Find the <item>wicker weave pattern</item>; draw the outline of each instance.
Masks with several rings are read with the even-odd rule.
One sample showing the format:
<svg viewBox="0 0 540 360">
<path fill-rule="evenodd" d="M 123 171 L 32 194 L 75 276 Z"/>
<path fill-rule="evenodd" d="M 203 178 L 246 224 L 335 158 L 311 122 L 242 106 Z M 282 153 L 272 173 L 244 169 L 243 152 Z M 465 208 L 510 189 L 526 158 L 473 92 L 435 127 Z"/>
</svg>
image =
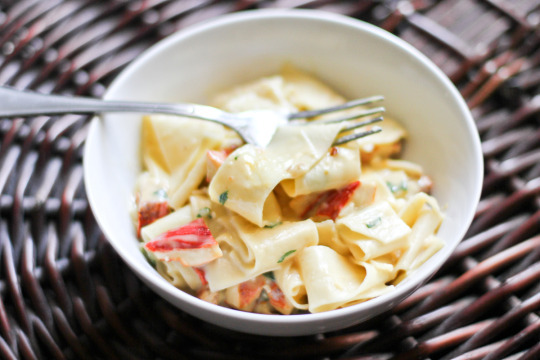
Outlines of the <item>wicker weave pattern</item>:
<svg viewBox="0 0 540 360">
<path fill-rule="evenodd" d="M 240 10 L 273 7 L 300 7 L 321 9 L 362 19 L 397 34 L 429 56 L 453 80 L 473 111 L 482 140 L 486 169 L 483 196 L 470 230 L 450 260 L 432 280 L 392 311 L 364 324 L 343 331 L 312 336 L 286 339 L 239 334 L 209 325 L 179 311 L 146 288 L 119 259 L 97 228 L 83 191 L 81 154 L 90 118 L 83 116 L 0 119 L 0 357 L 7 359 L 277 359 L 540 359 L 540 5 L 538 0 L 412 0 L 408 1 L 252 0 L 226 1 L 194 0 L 96 1 L 88 0 L 0 0 L 0 84 L 49 92 L 99 96 L 118 72 L 146 48 L 175 31 L 205 19 Z"/>
</svg>

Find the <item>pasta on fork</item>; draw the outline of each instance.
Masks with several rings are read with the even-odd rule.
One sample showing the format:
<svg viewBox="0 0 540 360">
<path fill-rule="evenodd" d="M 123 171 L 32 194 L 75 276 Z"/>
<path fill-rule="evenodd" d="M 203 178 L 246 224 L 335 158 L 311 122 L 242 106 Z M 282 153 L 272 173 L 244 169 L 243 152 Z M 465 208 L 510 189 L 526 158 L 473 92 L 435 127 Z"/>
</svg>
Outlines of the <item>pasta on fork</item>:
<svg viewBox="0 0 540 360">
<path fill-rule="evenodd" d="M 309 126 L 286 126 L 279 128 L 266 149 L 243 143 L 236 133 L 218 124 L 161 115 L 144 117 L 141 151 L 144 168 L 134 193 L 133 219 L 143 252 L 161 275 L 175 286 L 209 302 L 245 311 L 273 314 L 316 313 L 348 306 L 374 298 L 390 291 L 444 245 L 436 234 L 444 216 L 435 198 L 430 195 L 432 182 L 419 165 L 398 158 L 407 133 L 397 122 L 387 117 L 380 125 L 382 132 L 337 146 L 333 144 L 344 123 L 316 124 L 324 119 L 313 119 Z M 211 105 L 232 112 L 262 109 L 300 111 L 341 104 L 346 100 L 316 78 L 287 65 L 280 74 L 260 79 L 219 94 Z"/>
</svg>

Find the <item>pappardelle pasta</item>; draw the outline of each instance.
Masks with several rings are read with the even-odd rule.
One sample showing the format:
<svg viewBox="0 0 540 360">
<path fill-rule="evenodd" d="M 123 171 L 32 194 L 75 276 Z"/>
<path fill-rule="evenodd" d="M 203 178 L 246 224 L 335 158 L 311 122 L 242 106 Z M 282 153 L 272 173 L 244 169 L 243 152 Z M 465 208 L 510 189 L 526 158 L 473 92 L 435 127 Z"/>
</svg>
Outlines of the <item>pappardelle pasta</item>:
<svg viewBox="0 0 540 360">
<path fill-rule="evenodd" d="M 436 200 L 429 195 L 432 184 L 419 165 L 398 158 L 407 131 L 386 116 L 380 133 L 339 146 L 331 146 L 342 124 L 322 125 L 314 118 L 309 126 L 286 126 L 279 129 L 265 149 L 243 143 L 234 132 L 218 124 L 179 117 L 151 115 L 143 118 L 141 151 L 144 171 L 139 177 L 135 191 L 133 218 L 143 252 L 161 275 L 175 286 L 209 302 L 246 311 L 271 314 L 318 313 L 357 304 L 390 291 L 441 248 L 444 243 L 435 235 L 444 217 Z M 287 65 L 280 74 L 262 78 L 217 95 L 211 105 L 233 112 L 258 109 L 308 110 L 339 104 L 346 100 L 317 79 Z"/>
</svg>

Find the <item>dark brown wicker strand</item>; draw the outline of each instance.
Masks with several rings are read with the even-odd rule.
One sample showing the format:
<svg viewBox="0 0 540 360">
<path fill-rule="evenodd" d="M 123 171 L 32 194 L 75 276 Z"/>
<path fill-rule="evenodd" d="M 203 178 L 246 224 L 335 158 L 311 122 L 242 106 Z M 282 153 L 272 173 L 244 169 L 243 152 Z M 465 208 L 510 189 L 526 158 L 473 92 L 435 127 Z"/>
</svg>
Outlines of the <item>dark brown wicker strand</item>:
<svg viewBox="0 0 540 360">
<path fill-rule="evenodd" d="M 82 154 L 90 117 L 74 116 L 0 119 L 0 358 L 13 359 L 425 359 L 540 359 L 540 7 L 537 0 L 384 0 L 348 1 L 254 0 L 224 1 L 210 0 L 142 1 L 41 0 L 0 0 L 0 84 L 19 88 L 100 97 L 113 78 L 140 53 L 164 37 L 193 24 L 225 13 L 260 8 L 312 8 L 344 14 L 372 23 L 403 38 L 431 58 L 455 83 L 473 112 L 481 138 L 485 164 L 485 179 L 482 196 L 473 224 L 451 258 L 431 280 L 393 310 L 357 326 L 339 331 L 311 336 L 285 338 L 250 335 L 222 329 L 179 311 L 147 288 L 129 270 L 107 242 L 93 218 L 83 189 Z"/>
</svg>

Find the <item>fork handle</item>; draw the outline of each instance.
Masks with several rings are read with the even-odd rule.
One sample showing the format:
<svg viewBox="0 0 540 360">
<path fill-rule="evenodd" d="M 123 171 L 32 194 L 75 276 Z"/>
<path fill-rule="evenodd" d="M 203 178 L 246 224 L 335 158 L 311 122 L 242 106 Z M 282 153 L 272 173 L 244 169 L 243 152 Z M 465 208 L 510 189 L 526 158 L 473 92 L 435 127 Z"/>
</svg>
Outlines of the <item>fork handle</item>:
<svg viewBox="0 0 540 360">
<path fill-rule="evenodd" d="M 111 112 L 128 112 L 151 113 L 172 114 L 213 121 L 223 124 L 218 117 L 227 114 L 217 109 L 208 106 L 185 103 L 150 103 L 130 101 L 122 101 L 104 100 L 87 97 L 68 96 L 43 94 L 35 92 L 17 90 L 9 87 L 0 86 L 0 117 L 32 116 L 43 115 L 76 114 L 89 114 Z"/>
</svg>

